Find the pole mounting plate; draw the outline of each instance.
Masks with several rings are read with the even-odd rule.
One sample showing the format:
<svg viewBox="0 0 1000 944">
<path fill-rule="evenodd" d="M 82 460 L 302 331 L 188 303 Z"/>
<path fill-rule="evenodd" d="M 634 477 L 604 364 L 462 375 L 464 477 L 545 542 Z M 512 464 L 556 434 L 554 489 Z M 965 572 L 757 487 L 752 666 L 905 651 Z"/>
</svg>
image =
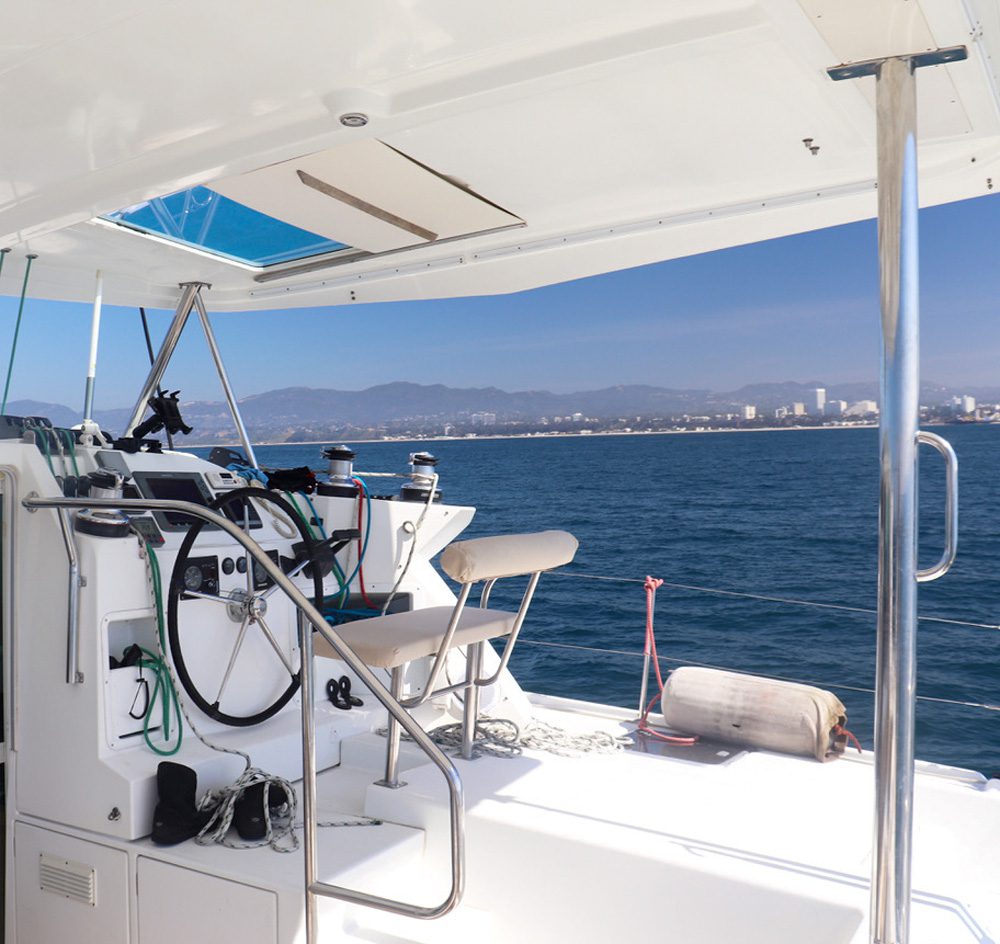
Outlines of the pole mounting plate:
<svg viewBox="0 0 1000 944">
<path fill-rule="evenodd" d="M 867 76 L 876 76 L 882 64 L 889 59 L 897 58 L 909 60 L 912 70 L 924 67 L 956 62 L 967 59 L 968 51 L 966 46 L 960 45 L 905 55 L 884 57 L 835 66 L 826 70 L 829 77 L 835 81 L 859 78 Z"/>
</svg>

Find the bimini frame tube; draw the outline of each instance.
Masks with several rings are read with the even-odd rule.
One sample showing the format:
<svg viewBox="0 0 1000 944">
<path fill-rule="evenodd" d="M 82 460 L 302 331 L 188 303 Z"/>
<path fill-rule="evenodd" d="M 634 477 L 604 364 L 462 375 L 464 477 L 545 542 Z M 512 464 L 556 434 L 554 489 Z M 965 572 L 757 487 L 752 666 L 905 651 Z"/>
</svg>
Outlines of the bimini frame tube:
<svg viewBox="0 0 1000 944">
<path fill-rule="evenodd" d="M 141 422 L 147 408 L 149 399 L 160 383 L 182 333 L 196 298 L 205 284 L 200 282 L 181 283 L 182 293 L 173 319 L 155 361 L 151 367 L 123 435 L 127 437 L 132 435 L 135 427 Z"/>
<path fill-rule="evenodd" d="M 206 308 L 199 291 L 194 298 L 203 330 L 238 434 L 245 453 L 251 465 L 255 468 L 259 468 L 256 458 L 223 362 L 216 341 Z"/>
<path fill-rule="evenodd" d="M 967 58 L 964 46 L 859 63 L 827 70 L 834 80 L 874 75 L 877 79 L 878 234 L 882 331 L 878 603 L 875 714 L 875 832 L 873 849 L 870 940 L 875 944 L 906 944 L 909 938 L 910 876 L 913 808 L 917 590 L 917 450 L 919 391 L 918 216 L 915 68 Z"/>
</svg>

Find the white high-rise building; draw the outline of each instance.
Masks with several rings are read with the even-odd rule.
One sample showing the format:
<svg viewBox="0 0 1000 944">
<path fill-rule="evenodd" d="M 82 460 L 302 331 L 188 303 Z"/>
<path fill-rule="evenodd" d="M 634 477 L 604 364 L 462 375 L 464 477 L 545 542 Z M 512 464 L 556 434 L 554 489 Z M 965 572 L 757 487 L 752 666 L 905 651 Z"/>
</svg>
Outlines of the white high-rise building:
<svg viewBox="0 0 1000 944">
<path fill-rule="evenodd" d="M 966 395 L 963 395 L 960 399 L 960 412 L 964 414 L 971 414 L 975 412 L 976 408 L 976 401 L 974 397 Z"/>
<path fill-rule="evenodd" d="M 796 402 L 792 404 L 791 412 L 793 416 L 801 416 L 806 414 L 806 405 L 802 402 Z"/>
<path fill-rule="evenodd" d="M 843 400 L 835 399 L 826 402 L 824 410 L 825 415 L 832 416 L 842 416 L 848 408 L 848 402 Z"/>
<path fill-rule="evenodd" d="M 789 411 L 787 407 L 782 406 L 776 408 L 774 412 L 774 416 L 777 421 L 783 419 L 788 416 Z"/>
<path fill-rule="evenodd" d="M 757 409 L 755 405 L 744 404 L 741 409 L 741 419 L 746 420 L 752 420 L 756 418 L 757 414 Z"/>
<path fill-rule="evenodd" d="M 826 402 L 826 389 L 818 387 L 807 392 L 806 403 L 808 413 L 814 415 L 823 415 Z"/>
</svg>

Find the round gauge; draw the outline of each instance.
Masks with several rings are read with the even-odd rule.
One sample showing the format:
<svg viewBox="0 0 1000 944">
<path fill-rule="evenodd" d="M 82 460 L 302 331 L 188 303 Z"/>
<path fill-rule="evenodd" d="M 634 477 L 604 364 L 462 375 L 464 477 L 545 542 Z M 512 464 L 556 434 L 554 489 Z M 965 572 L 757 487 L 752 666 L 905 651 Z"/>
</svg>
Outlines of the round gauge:
<svg viewBox="0 0 1000 944">
<path fill-rule="evenodd" d="M 232 558 L 223 558 L 221 565 L 223 573 L 230 576 L 234 571 L 236 566 Z"/>
<path fill-rule="evenodd" d="M 239 557 L 236 562 L 236 567 L 237 571 L 241 574 L 245 574 L 247 570 L 247 563 L 245 557 Z"/>
<path fill-rule="evenodd" d="M 253 574 L 255 583 L 262 584 L 268 582 L 268 577 L 266 572 L 260 564 L 256 561 L 253 562 Z"/>
<path fill-rule="evenodd" d="M 185 569 L 183 577 L 185 589 L 189 591 L 197 591 L 201 589 L 203 581 L 203 576 L 201 568 L 196 565 L 190 565 Z"/>
</svg>

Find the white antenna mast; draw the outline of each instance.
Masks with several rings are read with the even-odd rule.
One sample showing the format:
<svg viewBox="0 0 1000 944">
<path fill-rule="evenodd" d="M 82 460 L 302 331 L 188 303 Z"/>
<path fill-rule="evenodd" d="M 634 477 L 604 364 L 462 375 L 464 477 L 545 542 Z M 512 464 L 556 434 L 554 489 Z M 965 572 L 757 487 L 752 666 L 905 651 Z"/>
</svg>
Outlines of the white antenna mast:
<svg viewBox="0 0 1000 944">
<path fill-rule="evenodd" d="M 103 290 L 103 274 L 101 270 L 96 270 L 96 283 L 92 319 L 90 346 L 85 392 L 84 415 L 83 422 L 81 426 L 83 436 L 81 437 L 85 444 L 92 444 L 95 437 L 101 438 L 99 427 L 92 419 L 98 349 Z"/>
</svg>

